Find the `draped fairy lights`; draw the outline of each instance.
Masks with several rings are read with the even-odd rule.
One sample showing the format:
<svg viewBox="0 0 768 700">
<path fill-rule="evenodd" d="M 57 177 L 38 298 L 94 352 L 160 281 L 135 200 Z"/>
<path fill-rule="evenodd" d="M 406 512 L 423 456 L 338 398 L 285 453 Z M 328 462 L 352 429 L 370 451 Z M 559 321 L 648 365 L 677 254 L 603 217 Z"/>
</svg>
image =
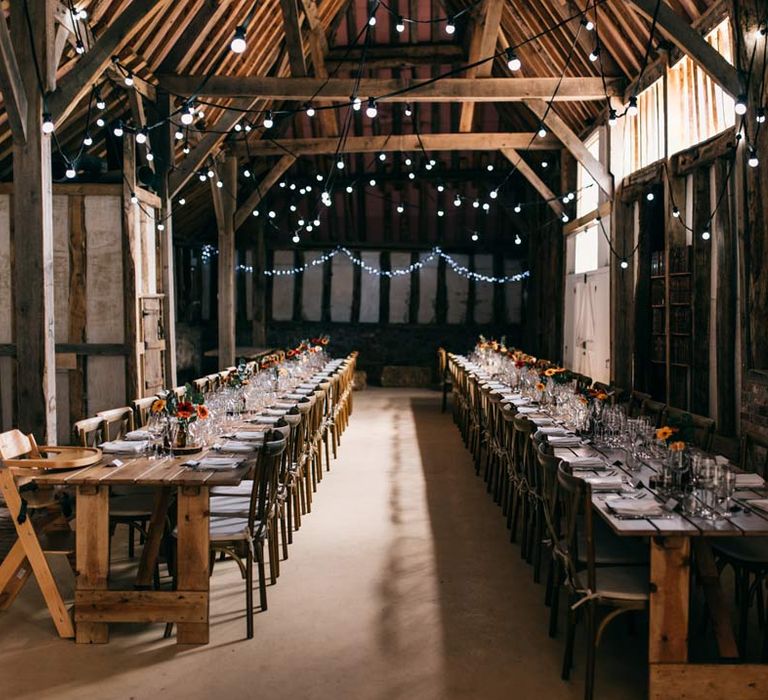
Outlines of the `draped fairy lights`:
<svg viewBox="0 0 768 700">
<path fill-rule="evenodd" d="M 382 277 L 392 278 L 409 275 L 420 270 L 429 263 L 439 258 L 443 259 L 453 272 L 458 275 L 474 281 L 496 284 L 504 284 L 520 282 L 531 276 L 529 271 L 499 277 L 476 272 L 469 269 L 457 261 L 438 246 L 434 247 L 427 255 L 405 267 L 401 268 L 386 270 L 372 266 L 357 256 L 345 246 L 338 246 L 334 249 L 326 252 L 300 266 L 289 268 L 277 268 L 263 271 L 263 275 L 274 277 L 299 275 L 314 267 L 320 266 L 340 254 L 346 256 L 352 263 L 371 275 Z M 210 263 L 213 257 L 218 256 L 218 251 L 214 245 L 204 245 L 201 252 L 201 259 L 204 264 Z M 254 266 L 243 264 L 237 264 L 236 270 L 251 273 L 255 271 Z"/>
</svg>

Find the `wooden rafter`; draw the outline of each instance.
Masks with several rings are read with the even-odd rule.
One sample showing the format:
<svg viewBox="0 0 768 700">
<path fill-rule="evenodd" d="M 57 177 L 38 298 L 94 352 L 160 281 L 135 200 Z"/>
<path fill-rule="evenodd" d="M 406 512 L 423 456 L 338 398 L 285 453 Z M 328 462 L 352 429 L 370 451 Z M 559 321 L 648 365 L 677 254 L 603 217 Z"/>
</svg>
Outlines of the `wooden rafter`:
<svg viewBox="0 0 768 700">
<path fill-rule="evenodd" d="M 301 29 L 297 4 L 297 0 L 279 0 L 283 18 L 283 24 L 285 36 L 286 47 L 289 58 L 292 77 L 303 77 L 307 76 L 307 69 L 305 59 L 305 52 Z"/>
<path fill-rule="evenodd" d="M 365 68 L 376 69 L 407 68 L 420 65 L 433 66 L 437 63 L 442 64 L 463 63 L 467 62 L 467 56 L 462 46 L 456 43 L 441 42 L 437 43 L 406 45 L 402 44 L 382 45 L 367 47 L 365 51 Z M 348 69 L 359 65 L 362 59 L 363 51 L 362 47 L 348 46 L 337 46 L 329 49 L 326 63 L 343 66 Z"/>
<path fill-rule="evenodd" d="M 469 63 L 471 64 L 494 54 L 498 38 L 502 12 L 505 0 L 485 0 L 482 11 L 482 15 L 475 24 L 470 48 Z M 462 103 L 459 132 L 471 132 L 474 115 L 475 103 L 471 101 Z M 466 72 L 466 78 L 488 78 L 491 74 L 494 61 L 489 61 L 477 66 L 469 68 Z"/>
<path fill-rule="evenodd" d="M 325 60 L 329 50 L 328 41 L 319 16 L 316 0 L 301 0 L 310 31 L 309 36 L 309 48 L 315 77 L 324 79 L 329 78 Z M 335 110 L 321 110 L 319 115 L 324 135 L 337 136 L 339 132 L 338 118 Z"/>
<path fill-rule="evenodd" d="M 172 93 L 186 95 L 197 94 L 208 97 L 235 97 L 256 96 L 270 100 L 313 100 L 317 102 L 337 101 L 346 102 L 353 93 L 363 96 L 380 96 L 408 89 L 404 93 L 381 98 L 380 102 L 488 102 L 550 99 L 559 83 L 556 101 L 573 101 L 604 100 L 606 95 L 601 78 L 487 78 L 483 79 L 447 78 L 436 83 L 424 84 L 424 81 L 407 79 L 355 79 L 286 78 L 255 76 L 214 76 L 204 81 L 203 76 L 165 75 L 159 76 L 160 84 Z M 606 86 L 609 95 L 619 95 L 621 80 L 609 79 Z"/>
<path fill-rule="evenodd" d="M 513 165 L 518 172 L 525 177 L 525 178 L 547 202 L 551 209 L 560 217 L 564 210 L 562 203 L 546 184 L 533 169 L 523 158 L 519 152 L 511 148 L 505 148 L 500 151 Z"/>
<path fill-rule="evenodd" d="M 553 108 L 547 109 L 547 104 L 539 99 L 525 102 L 533 112 L 555 135 L 592 177 L 596 183 L 609 197 L 613 197 L 613 177 L 599 161 L 586 147 L 579 137 L 573 132 Z"/>
<path fill-rule="evenodd" d="M 666 36 L 695 62 L 724 90 L 735 99 L 743 92 L 743 85 L 736 69 L 713 47 L 683 18 L 663 2 L 659 7 L 657 21 L 659 27 Z M 629 4 L 633 5 L 641 14 L 648 18 L 652 18 L 657 6 L 656 0 L 626 0 Z"/>
<path fill-rule="evenodd" d="M 15 52 L 12 43 L 7 23 L 4 17 L 0 16 L 0 90 L 12 133 L 15 140 L 20 143 L 26 143 L 26 130 L 28 102 Z"/>
<path fill-rule="evenodd" d="M 62 121 L 75 109 L 78 103 L 90 90 L 94 81 L 99 77 L 110 64 L 113 56 L 128 43 L 138 30 L 166 7 L 170 0 L 133 0 L 129 6 L 111 23 L 89 51 L 81 57 L 75 68 L 60 81 L 58 87 L 48 98 L 49 109 L 55 122 Z"/>
<path fill-rule="evenodd" d="M 235 230 L 238 230 L 245 222 L 262 200 L 267 193 L 296 161 L 296 157 L 289 155 L 284 155 L 263 178 L 256 189 L 254 190 L 237 210 L 234 216 L 234 224 Z"/>
<path fill-rule="evenodd" d="M 559 149 L 560 142 L 553 137 L 539 138 L 532 133 L 504 133 L 474 133 L 466 134 L 454 133 L 442 134 L 359 136 L 350 136 L 340 144 L 338 138 L 311 138 L 297 139 L 259 140 L 249 143 L 247 150 L 241 146 L 242 152 L 258 157 L 289 153 L 296 156 L 309 156 L 336 153 L 367 153 L 420 151 L 422 146 L 426 152 L 449 151 L 489 151 L 507 148 L 539 150 Z"/>
</svg>

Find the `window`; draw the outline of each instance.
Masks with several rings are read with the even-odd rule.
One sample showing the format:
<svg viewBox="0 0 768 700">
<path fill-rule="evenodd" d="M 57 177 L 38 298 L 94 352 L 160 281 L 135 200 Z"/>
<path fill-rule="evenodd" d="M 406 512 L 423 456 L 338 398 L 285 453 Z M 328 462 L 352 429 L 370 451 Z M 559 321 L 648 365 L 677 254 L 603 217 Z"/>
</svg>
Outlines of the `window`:
<svg viewBox="0 0 768 700">
<path fill-rule="evenodd" d="M 579 163 L 577 170 L 577 186 L 579 190 L 577 202 L 577 216 L 581 217 L 597 209 L 599 204 L 599 189 L 589 172 Z M 586 140 L 584 145 L 588 150 L 596 159 L 600 160 L 600 133 L 598 131 Z"/>
<path fill-rule="evenodd" d="M 624 169 L 627 174 L 634 172 L 659 160 L 664 157 L 665 133 L 665 123 L 663 79 L 659 79 L 637 96 L 638 106 L 638 112 L 636 116 L 627 118 L 625 140 Z"/>
<path fill-rule="evenodd" d="M 598 252 L 599 248 L 598 225 L 593 225 L 588 228 L 579 232 L 575 236 L 574 274 L 582 274 L 598 269 Z"/>
<path fill-rule="evenodd" d="M 669 103 L 668 110 L 669 145 L 670 153 L 678 152 L 703 141 L 734 125 L 735 121 L 734 103 L 732 98 L 727 94 L 696 64 L 687 55 L 668 70 L 668 87 Z M 727 18 L 704 38 L 727 60 L 733 64 L 732 46 L 729 20 Z"/>
</svg>

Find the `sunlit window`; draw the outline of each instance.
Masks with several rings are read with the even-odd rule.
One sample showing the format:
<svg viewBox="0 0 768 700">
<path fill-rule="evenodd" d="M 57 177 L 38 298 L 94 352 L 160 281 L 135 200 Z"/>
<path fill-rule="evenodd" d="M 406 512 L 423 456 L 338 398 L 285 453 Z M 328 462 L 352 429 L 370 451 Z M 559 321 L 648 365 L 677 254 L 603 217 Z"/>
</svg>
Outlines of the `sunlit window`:
<svg viewBox="0 0 768 700">
<path fill-rule="evenodd" d="M 734 125 L 735 121 L 734 100 L 705 73 L 703 69 L 686 55 L 668 71 L 669 119 L 669 145 L 670 153 L 678 152 L 707 139 Z M 733 64 L 733 55 L 729 20 L 727 18 L 704 38 L 727 60 Z"/>
<path fill-rule="evenodd" d="M 593 225 L 575 235 L 575 247 L 574 274 L 582 274 L 598 269 L 598 225 Z"/>
<path fill-rule="evenodd" d="M 659 79 L 637 96 L 638 112 L 634 117 L 627 116 L 627 130 L 624 141 L 625 147 L 624 162 L 626 174 L 634 172 L 659 160 L 664 157 L 665 126 L 664 121 L 664 100 L 663 79 Z"/>
</svg>

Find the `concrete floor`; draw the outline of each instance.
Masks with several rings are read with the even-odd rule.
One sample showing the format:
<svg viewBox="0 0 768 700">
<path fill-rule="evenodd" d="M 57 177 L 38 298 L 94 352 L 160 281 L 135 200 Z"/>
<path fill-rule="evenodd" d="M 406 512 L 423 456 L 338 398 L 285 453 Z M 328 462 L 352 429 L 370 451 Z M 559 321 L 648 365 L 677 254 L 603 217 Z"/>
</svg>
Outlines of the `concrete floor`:
<svg viewBox="0 0 768 700">
<path fill-rule="evenodd" d="M 369 389 L 355 395 L 355 411 L 337 460 L 316 494 L 313 511 L 303 522 L 277 585 L 269 589 L 269 612 L 255 615 L 256 639 L 245 640 L 243 583 L 233 563 L 218 564 L 212 580 L 211 644 L 200 648 L 180 647 L 162 637 L 163 625 L 114 625 L 109 645 L 86 647 L 57 639 L 35 584 L 29 585 L 10 611 L 0 614 L 0 696 L 9 698 L 110 699 L 245 697 L 383 700 L 581 698 L 583 663 L 579 655 L 572 682 L 559 680 L 563 639 L 548 639 L 542 585 L 533 584 L 530 568 L 520 560 L 518 547 L 510 544 L 500 513 L 487 496 L 449 415 L 439 414 L 439 394 L 429 391 Z M 620 621 L 610 627 L 598 657 L 597 698 L 631 700 L 646 695 L 643 620 L 633 636 Z M 71 590 L 71 575 L 58 566 L 63 584 Z"/>
</svg>

